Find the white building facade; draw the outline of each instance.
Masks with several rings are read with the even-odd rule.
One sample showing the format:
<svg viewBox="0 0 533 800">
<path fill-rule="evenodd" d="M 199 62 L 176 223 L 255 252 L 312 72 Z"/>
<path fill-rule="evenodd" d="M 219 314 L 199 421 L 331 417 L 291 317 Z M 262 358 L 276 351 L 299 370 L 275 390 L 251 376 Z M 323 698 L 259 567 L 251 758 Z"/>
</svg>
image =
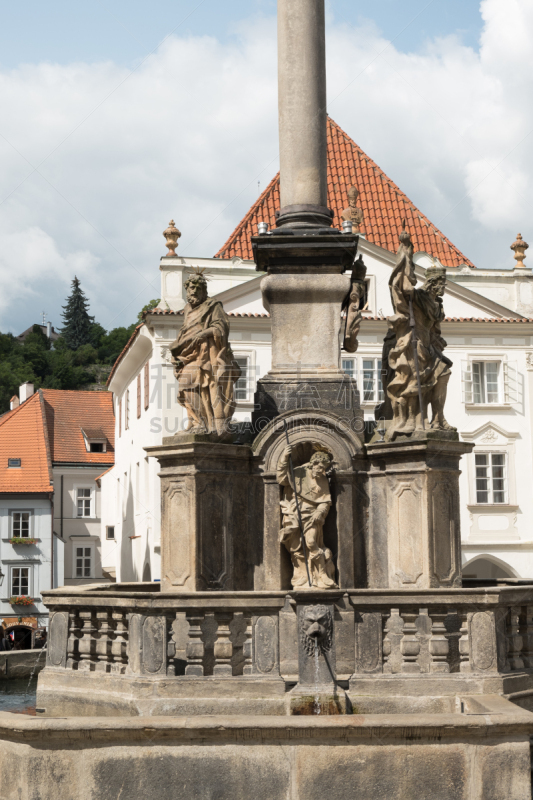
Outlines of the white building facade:
<svg viewBox="0 0 533 800">
<path fill-rule="evenodd" d="M 446 408 L 447 420 L 457 428 L 462 438 L 475 444 L 474 452 L 462 460 L 461 491 L 461 520 L 464 574 L 468 577 L 533 579 L 533 493 L 530 486 L 533 473 L 533 275 L 529 269 L 478 270 L 467 266 L 448 270 L 448 287 L 444 302 L 446 316 L 442 332 L 449 345 L 445 353 L 454 363 Z M 160 578 L 160 491 L 157 461 L 146 456 L 145 447 L 157 445 L 185 425 L 184 411 L 176 402 L 177 386 L 169 360 L 169 347 L 180 329 L 185 298 L 184 282 L 196 267 L 206 268 L 210 295 L 221 300 L 231 320 L 230 344 L 246 376 L 236 385 L 237 422 L 251 419 L 255 382 L 270 369 L 270 320 L 262 304 L 259 275 L 253 262 L 240 259 L 161 258 L 161 306 L 146 316 L 113 369 L 109 384 L 115 404 L 115 466 L 102 477 L 102 565 L 105 572 L 114 571 L 117 581 L 156 580 Z M 367 267 L 367 301 L 356 354 L 343 356 L 343 367 L 357 378 L 365 419 L 370 422 L 380 398 L 381 347 L 387 328 L 386 317 L 392 313 L 388 284 L 395 254 L 362 238 L 358 247 Z M 433 260 L 423 252 L 415 255 L 418 279 L 423 282 L 424 270 Z"/>
</svg>

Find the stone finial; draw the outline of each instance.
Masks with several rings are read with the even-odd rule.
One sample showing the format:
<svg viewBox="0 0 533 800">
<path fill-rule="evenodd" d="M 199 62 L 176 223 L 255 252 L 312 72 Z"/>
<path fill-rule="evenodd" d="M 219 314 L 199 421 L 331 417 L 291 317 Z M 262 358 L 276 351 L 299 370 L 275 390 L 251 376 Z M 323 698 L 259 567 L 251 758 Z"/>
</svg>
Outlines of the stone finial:
<svg viewBox="0 0 533 800">
<path fill-rule="evenodd" d="M 347 193 L 348 195 L 348 200 L 349 204 L 347 208 L 343 210 L 341 217 L 343 221 L 351 221 L 352 225 L 352 233 L 361 233 L 361 226 L 363 222 L 363 212 L 361 208 L 357 207 L 357 200 L 359 193 L 358 189 L 354 186 L 350 186 Z"/>
<path fill-rule="evenodd" d="M 514 258 L 517 262 L 517 268 L 525 268 L 523 262 L 525 258 L 525 252 L 530 246 L 523 240 L 522 235 L 518 232 L 516 240 L 510 247 L 515 253 Z"/>
<path fill-rule="evenodd" d="M 176 250 L 181 233 L 175 226 L 174 220 L 170 220 L 168 228 L 162 233 L 166 240 L 166 245 L 168 249 L 167 256 L 177 256 Z"/>
</svg>

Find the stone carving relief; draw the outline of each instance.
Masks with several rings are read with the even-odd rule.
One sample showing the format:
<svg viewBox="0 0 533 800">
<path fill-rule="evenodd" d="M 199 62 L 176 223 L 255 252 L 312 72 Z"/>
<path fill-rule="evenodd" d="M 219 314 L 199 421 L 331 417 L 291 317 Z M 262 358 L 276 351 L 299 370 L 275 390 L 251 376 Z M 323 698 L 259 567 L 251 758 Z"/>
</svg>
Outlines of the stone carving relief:
<svg viewBox="0 0 533 800">
<path fill-rule="evenodd" d="M 334 580 L 335 570 L 331 549 L 324 547 L 323 534 L 324 523 L 332 503 L 327 473 L 332 467 L 332 456 L 323 450 L 316 450 L 311 457 L 310 461 L 291 470 L 293 446 L 287 446 L 283 452 L 277 467 L 277 481 L 283 488 L 283 498 L 280 503 L 282 514 L 282 526 L 279 532 L 279 540 L 286 548 L 290 554 L 293 567 L 292 588 L 305 588 L 309 586 L 307 568 L 313 587 L 324 589 L 338 588 Z"/>
<path fill-rule="evenodd" d="M 426 269 L 425 282 L 421 288 L 416 288 L 415 265 L 413 259 L 413 246 L 409 233 L 404 229 L 400 235 L 400 244 L 394 269 L 389 280 L 389 284 L 394 315 L 388 319 L 389 329 L 383 348 L 384 389 L 391 403 L 389 415 L 392 419 L 387 431 L 387 439 L 393 439 L 399 435 L 410 435 L 420 430 L 424 427 L 434 430 L 456 431 L 444 418 L 444 407 L 452 363 L 443 353 L 446 343 L 441 334 L 441 323 L 445 316 L 442 301 L 446 285 L 446 271 L 444 267 L 434 266 Z M 432 419 L 428 421 L 428 409 L 431 405 Z"/>
<path fill-rule="evenodd" d="M 49 634 L 48 657 L 49 663 L 53 666 L 60 666 L 64 667 L 66 663 L 68 632 L 68 612 L 55 612 L 51 617 L 49 627 Z"/>
<path fill-rule="evenodd" d="M 480 441 L 484 443 L 490 443 L 495 442 L 498 438 L 498 437 L 496 433 L 493 429 L 488 429 L 485 433 L 481 438 Z"/>
<path fill-rule="evenodd" d="M 307 606 L 300 617 L 300 639 L 305 653 L 311 657 L 314 653 L 317 645 L 322 652 L 330 653 L 332 646 L 333 620 L 331 609 L 327 606 L 323 605 Z"/>
<path fill-rule="evenodd" d="M 255 624 L 254 633 L 254 646 L 255 664 L 257 671 L 263 674 L 268 674 L 273 671 L 277 661 L 277 631 L 276 618 L 269 616 L 264 616 L 258 618 Z"/>
<path fill-rule="evenodd" d="M 533 370 L 533 352 L 526 352 L 526 364 L 528 371 Z"/>
<path fill-rule="evenodd" d="M 185 284 L 188 302 L 184 310 L 184 323 L 178 337 L 170 346 L 175 374 L 179 382 L 178 401 L 186 410 L 188 418 L 187 430 L 193 433 L 212 434 L 221 437 L 228 434 L 228 427 L 235 409 L 234 386 L 242 371 L 236 362 L 229 341 L 229 320 L 220 301 L 208 297 L 207 282 L 201 270 L 191 275 Z"/>
</svg>

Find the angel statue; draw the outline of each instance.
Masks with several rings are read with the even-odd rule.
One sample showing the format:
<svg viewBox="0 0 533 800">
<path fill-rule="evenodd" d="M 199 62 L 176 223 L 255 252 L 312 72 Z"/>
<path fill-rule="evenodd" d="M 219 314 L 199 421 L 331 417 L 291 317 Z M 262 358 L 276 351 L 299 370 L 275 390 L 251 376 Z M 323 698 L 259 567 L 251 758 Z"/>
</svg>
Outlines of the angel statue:
<svg viewBox="0 0 533 800">
<path fill-rule="evenodd" d="M 178 401 L 187 411 L 188 421 L 186 430 L 196 433 L 212 433 L 221 436 L 228 432 L 228 426 L 235 409 L 234 386 L 242 372 L 236 362 L 228 340 L 229 332 L 229 321 L 220 301 L 208 297 L 207 282 L 202 270 L 197 269 L 185 283 L 188 302 L 184 310 L 184 322 L 178 337 L 170 346 L 175 375 L 178 380 Z"/>
<path fill-rule="evenodd" d="M 433 430 L 456 431 L 444 418 L 444 407 L 452 363 L 443 353 L 446 343 L 441 334 L 441 323 L 445 316 L 442 301 L 446 285 L 446 269 L 440 265 L 426 268 L 425 281 L 421 288 L 416 288 L 415 266 L 413 260 L 413 246 L 408 232 L 404 229 L 400 235 L 400 245 L 395 266 L 389 281 L 392 304 L 395 312 L 389 319 L 389 333 L 386 339 L 387 376 L 386 391 L 392 406 L 392 423 L 387 430 L 387 438 L 392 439 L 401 434 L 409 434 L 427 427 L 428 408 L 431 404 L 432 418 L 428 428 Z"/>
<path fill-rule="evenodd" d="M 334 580 L 335 570 L 331 551 L 323 545 L 323 526 L 332 503 L 327 474 L 332 464 L 331 454 L 322 450 L 316 450 L 308 463 L 294 468 L 294 486 L 292 482 L 290 472 L 290 462 L 293 446 L 288 445 L 283 452 L 277 467 L 277 482 L 284 487 L 283 499 L 281 500 L 282 522 L 279 538 L 290 554 L 294 570 L 292 580 L 292 588 L 304 588 L 309 585 L 307 574 L 308 568 L 311 581 L 313 587 L 323 589 L 338 588 Z M 300 528 L 297 503 L 298 501 L 303 531 Z"/>
</svg>

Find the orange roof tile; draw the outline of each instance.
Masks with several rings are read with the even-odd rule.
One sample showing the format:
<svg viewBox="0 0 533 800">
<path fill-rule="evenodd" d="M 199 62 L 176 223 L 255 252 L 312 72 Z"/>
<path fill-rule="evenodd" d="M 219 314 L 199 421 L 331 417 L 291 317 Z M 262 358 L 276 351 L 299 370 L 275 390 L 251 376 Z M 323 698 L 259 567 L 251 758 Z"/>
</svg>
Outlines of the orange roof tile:
<svg viewBox="0 0 533 800">
<path fill-rule="evenodd" d="M 75 391 L 44 389 L 39 391 L 43 395 L 49 437 L 52 463 L 114 464 L 114 414 L 112 394 L 107 392 Z M 102 429 L 107 441 L 106 453 L 87 452 L 82 429 Z"/>
<path fill-rule="evenodd" d="M 50 455 L 48 446 L 42 397 L 37 393 L 8 414 L 3 415 L 0 421 L 0 493 L 44 493 L 53 491 Z M 21 458 L 21 467 L 8 467 L 9 458 Z"/>
<path fill-rule="evenodd" d="M 332 119 L 328 117 L 328 203 L 334 214 L 334 227 L 341 228 L 341 213 L 348 206 L 347 190 L 350 185 L 355 185 L 359 191 L 358 205 L 364 210 L 363 231 L 368 241 L 392 252 L 397 251 L 402 221 L 405 218 L 416 252 L 423 251 L 436 258 L 446 267 L 456 267 L 463 264 L 474 267 L 473 263 L 423 215 L 407 196 L 393 182 Z M 248 260 L 253 260 L 251 237 L 257 233 L 257 223 L 261 221 L 269 222 L 271 228 L 275 227 L 275 212 L 280 208 L 279 172 L 263 192 L 216 255 L 221 258 L 239 257 Z"/>
</svg>

